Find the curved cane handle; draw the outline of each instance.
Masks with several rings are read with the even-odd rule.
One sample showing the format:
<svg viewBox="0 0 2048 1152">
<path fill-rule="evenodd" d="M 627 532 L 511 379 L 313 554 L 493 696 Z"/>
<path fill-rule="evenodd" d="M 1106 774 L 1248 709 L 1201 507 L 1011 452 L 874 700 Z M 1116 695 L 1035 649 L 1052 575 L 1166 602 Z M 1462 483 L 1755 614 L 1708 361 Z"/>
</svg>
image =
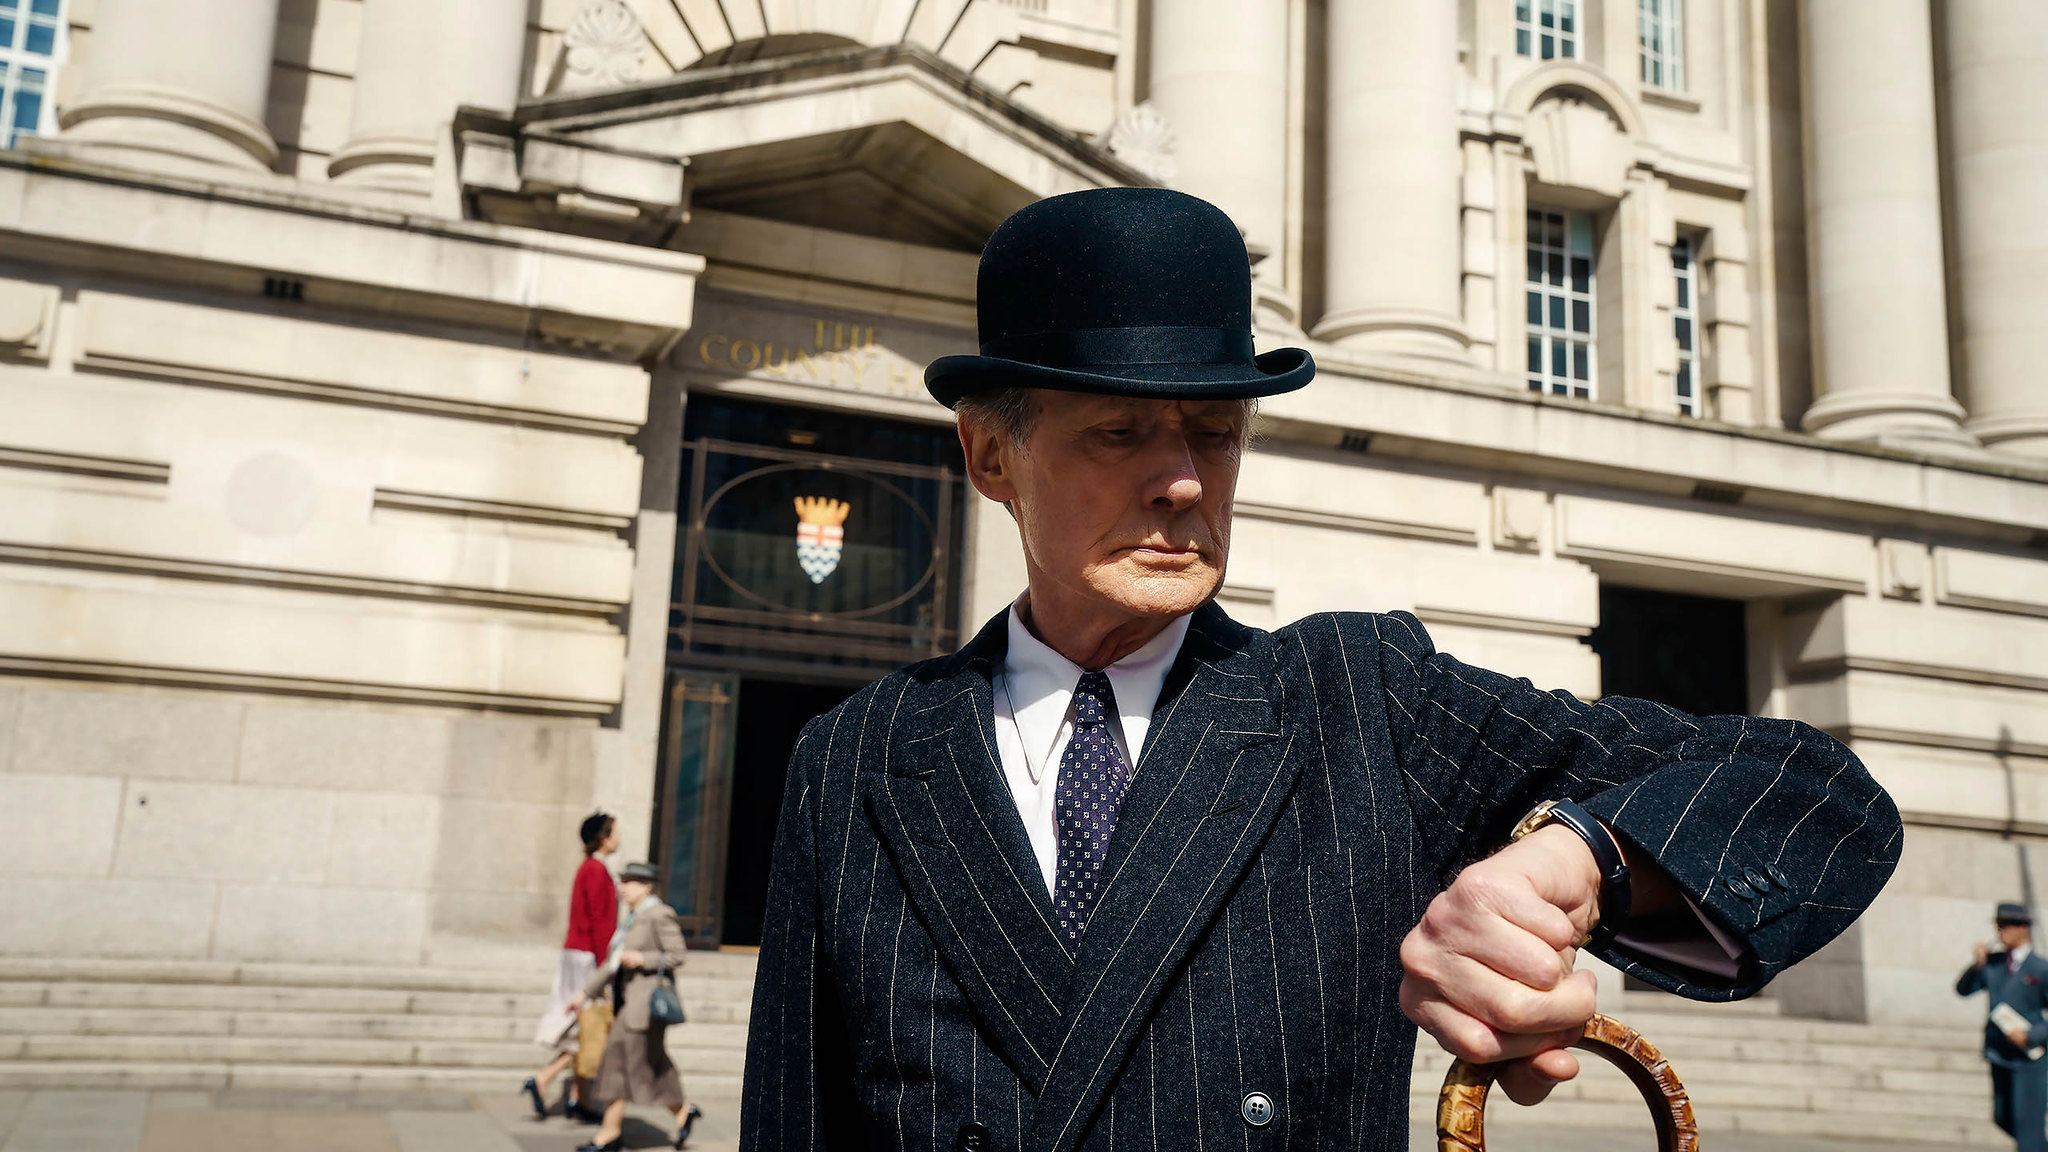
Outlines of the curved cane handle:
<svg viewBox="0 0 2048 1152">
<path fill-rule="evenodd" d="M 1596 1014 L 1587 1024 L 1584 1036 L 1572 1046 L 1594 1053 L 1619 1068 L 1642 1093 L 1650 1107 L 1657 1132 L 1660 1152 L 1698 1152 L 1697 1126 L 1686 1090 L 1662 1054 L 1635 1030 L 1609 1017 Z M 1485 1152 L 1483 1119 L 1486 1098 L 1499 1066 L 1471 1064 L 1459 1059 L 1449 1069 L 1441 1091 L 1437 1119 L 1438 1152 Z"/>
</svg>

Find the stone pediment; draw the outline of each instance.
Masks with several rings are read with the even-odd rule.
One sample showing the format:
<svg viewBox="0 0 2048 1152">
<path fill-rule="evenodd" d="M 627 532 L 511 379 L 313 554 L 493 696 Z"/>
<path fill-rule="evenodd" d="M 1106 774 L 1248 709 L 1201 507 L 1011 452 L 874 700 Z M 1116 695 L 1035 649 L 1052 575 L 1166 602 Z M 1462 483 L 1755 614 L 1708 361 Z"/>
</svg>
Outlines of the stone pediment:
<svg viewBox="0 0 2048 1152">
<path fill-rule="evenodd" d="M 1089 187 L 1150 183 L 1146 176 L 1086 138 L 1051 124 L 918 46 L 842 48 L 765 61 L 694 68 L 657 81 L 532 100 L 507 120 L 468 113 L 457 124 L 465 192 L 478 198 L 479 214 L 513 223 L 564 226 L 550 215 L 581 216 L 588 229 L 640 230 L 635 239 L 658 242 L 664 203 L 670 225 L 692 204 L 745 215 L 930 246 L 976 252 L 999 221 L 1034 199 Z M 587 173 L 608 181 L 594 186 Z"/>
</svg>

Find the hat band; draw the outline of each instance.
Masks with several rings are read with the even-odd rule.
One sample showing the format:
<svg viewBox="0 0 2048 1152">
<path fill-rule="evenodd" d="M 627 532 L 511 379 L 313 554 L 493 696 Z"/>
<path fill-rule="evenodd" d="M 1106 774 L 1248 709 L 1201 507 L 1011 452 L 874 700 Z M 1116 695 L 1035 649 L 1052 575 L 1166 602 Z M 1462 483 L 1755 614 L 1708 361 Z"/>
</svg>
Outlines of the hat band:
<svg viewBox="0 0 2048 1152">
<path fill-rule="evenodd" d="M 1250 363 L 1254 358 L 1253 334 L 1248 330 L 1165 326 L 1147 326 L 1055 330 L 1002 337 L 981 343 L 980 355 L 1053 367 L 1072 367 L 1175 363 Z"/>
</svg>

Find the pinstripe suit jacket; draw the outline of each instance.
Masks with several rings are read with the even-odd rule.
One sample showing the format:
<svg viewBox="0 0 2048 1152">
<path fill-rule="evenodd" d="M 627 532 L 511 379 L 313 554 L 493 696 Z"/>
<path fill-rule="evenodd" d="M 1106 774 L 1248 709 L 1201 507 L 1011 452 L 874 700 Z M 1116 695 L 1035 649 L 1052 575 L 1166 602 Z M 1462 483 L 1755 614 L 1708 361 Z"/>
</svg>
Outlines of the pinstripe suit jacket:
<svg viewBox="0 0 2048 1152">
<path fill-rule="evenodd" d="M 1197 613 L 1160 703 L 1108 851 L 1098 902 L 1077 954 L 1064 949 L 1024 829 L 995 758 L 991 682 L 1007 640 L 1000 615 L 959 653 L 893 673 L 806 727 L 795 753 L 778 835 L 747 1055 L 742 1148 L 951 1149 L 968 1122 L 986 1126 L 992 1149 L 1318 1148 L 1405 1149 L 1414 1029 L 1398 1008 L 1399 943 L 1458 867 L 1499 847 L 1515 819 L 1541 798 L 1574 797 L 1659 861 L 1702 908 L 1751 947 L 1756 962 L 1732 985 L 1692 983 L 1608 952 L 1626 971 L 1696 999 L 1737 999 L 1840 933 L 1876 895 L 1898 859 L 1902 829 L 1892 802 L 1842 744 L 1799 722 L 1740 717 L 1694 718 L 1649 702 L 1615 698 L 1594 705 L 1465 665 L 1433 649 L 1421 625 L 1407 613 L 1318 615 L 1272 633 L 1243 628 L 1212 605 Z M 1239 1113 L 1252 1090 L 1275 1102 L 1271 1122 L 1254 1128 Z"/>
</svg>

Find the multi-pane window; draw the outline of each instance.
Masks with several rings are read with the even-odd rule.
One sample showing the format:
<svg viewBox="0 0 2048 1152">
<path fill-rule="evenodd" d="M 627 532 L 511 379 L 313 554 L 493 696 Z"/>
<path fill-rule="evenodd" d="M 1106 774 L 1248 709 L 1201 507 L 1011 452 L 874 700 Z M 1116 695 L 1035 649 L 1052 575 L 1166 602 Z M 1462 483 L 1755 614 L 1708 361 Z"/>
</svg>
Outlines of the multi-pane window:
<svg viewBox="0 0 2048 1152">
<path fill-rule="evenodd" d="M 19 136 L 47 131 L 53 119 L 52 100 L 54 74 L 62 42 L 61 0 L 0 0 L 0 148 L 12 147 Z"/>
<path fill-rule="evenodd" d="M 1575 58 L 1578 36 L 1578 0 L 1516 0 L 1515 21 L 1517 55 L 1547 60 L 1555 58 Z"/>
<path fill-rule="evenodd" d="M 1594 275 L 1592 219 L 1585 213 L 1538 210 L 1528 211 L 1526 306 L 1528 386 L 1532 390 L 1590 400 L 1594 394 Z"/>
<path fill-rule="evenodd" d="M 1683 90 L 1682 15 L 1681 0 L 1639 0 L 1639 28 L 1642 80 L 1649 85 L 1673 91 Z"/>
<path fill-rule="evenodd" d="M 1672 246 L 1672 265 L 1676 294 L 1672 312 L 1677 354 L 1674 388 L 1677 412 L 1696 417 L 1703 413 L 1699 393 L 1696 258 L 1693 243 L 1687 238 L 1680 237 Z"/>
</svg>

